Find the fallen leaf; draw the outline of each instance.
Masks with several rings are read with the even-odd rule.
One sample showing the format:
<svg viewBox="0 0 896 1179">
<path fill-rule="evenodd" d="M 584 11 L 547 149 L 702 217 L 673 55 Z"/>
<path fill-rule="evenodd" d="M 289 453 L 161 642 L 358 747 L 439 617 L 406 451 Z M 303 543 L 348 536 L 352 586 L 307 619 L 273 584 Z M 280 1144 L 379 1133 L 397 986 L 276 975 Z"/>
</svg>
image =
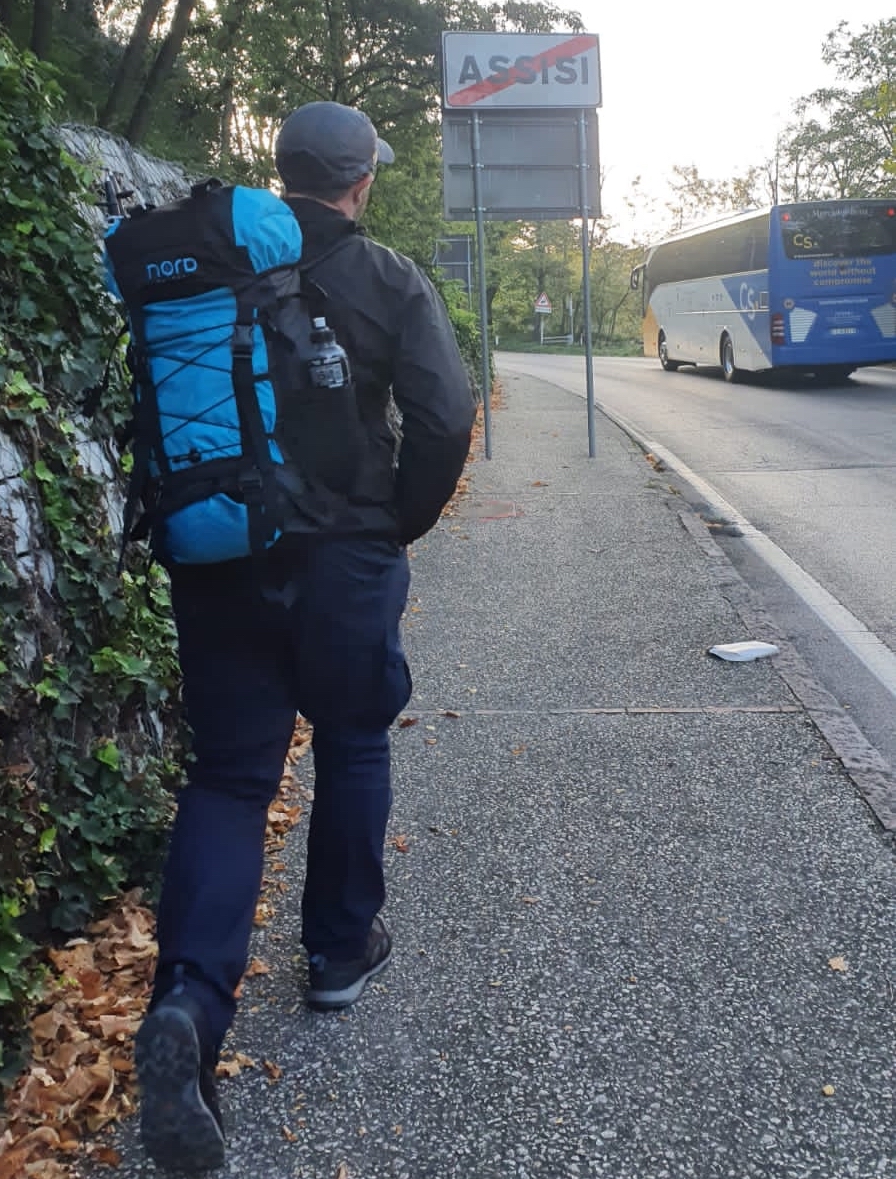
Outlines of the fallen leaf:
<svg viewBox="0 0 896 1179">
<path fill-rule="evenodd" d="M 539 903 L 539 897 L 525 895 L 520 898 L 523 903 L 533 905 Z"/>
<path fill-rule="evenodd" d="M 24 1171 L 25 1179 L 68 1179 L 69 1173 L 68 1169 L 64 1164 L 51 1159 L 44 1158 L 26 1164 Z"/>
<path fill-rule="evenodd" d="M 290 1142 L 295 1142 L 298 1140 L 298 1136 L 285 1125 L 281 1127 L 281 1133 L 286 1140 Z"/>
<path fill-rule="evenodd" d="M 246 976 L 251 977 L 258 975 L 269 974 L 272 968 L 263 961 L 255 957 L 253 957 L 245 973 Z"/>
<path fill-rule="evenodd" d="M 511 749 L 510 753 L 514 756 L 518 756 L 527 749 L 527 745 L 521 745 Z"/>
<path fill-rule="evenodd" d="M 127 1016 L 103 1015 L 99 1021 L 103 1038 L 107 1040 L 116 1039 L 133 1035 L 136 1031 L 140 1020 L 132 1015 Z"/>
<path fill-rule="evenodd" d="M 550 485 L 548 483 L 540 480 L 537 480 L 532 482 L 531 486 L 536 487 L 545 487 Z"/>
<path fill-rule="evenodd" d="M 420 718 L 405 716 L 398 721 L 398 727 L 403 729 L 417 724 Z"/>
<path fill-rule="evenodd" d="M 821 1091 L 824 1096 L 829 1097 L 835 1095 L 835 1088 L 832 1084 L 827 1084 L 823 1086 Z"/>
<path fill-rule="evenodd" d="M 4 773 L 10 777 L 26 777 L 30 775 L 35 767 L 29 762 L 25 762 L 4 767 Z"/>
<path fill-rule="evenodd" d="M 114 1167 L 120 1166 L 122 1159 L 121 1154 L 113 1148 L 109 1147 L 101 1147 L 91 1153 L 91 1158 L 107 1166 Z"/>
<path fill-rule="evenodd" d="M 349 1179 L 349 1172 L 347 1164 L 343 1162 L 339 1165 L 334 1179 Z"/>
<path fill-rule="evenodd" d="M 847 972 L 849 968 L 847 960 L 841 956 L 836 956 L 829 959 L 828 964 L 832 970 L 840 972 Z"/>
<path fill-rule="evenodd" d="M 221 1077 L 233 1077 L 239 1075 L 243 1068 L 248 1068 L 255 1067 L 255 1061 L 251 1058 L 242 1053 L 236 1052 L 232 1058 L 220 1060 L 216 1066 L 215 1075 Z"/>
<path fill-rule="evenodd" d="M 403 834 L 398 834 L 390 840 L 391 845 L 400 853 L 407 853 L 409 850 L 409 841 L 407 836 Z"/>
<path fill-rule="evenodd" d="M 263 1062 L 263 1066 L 271 1079 L 275 1081 L 279 1080 L 282 1075 L 282 1068 L 272 1061 L 264 1060 Z"/>
<path fill-rule="evenodd" d="M 442 716 L 449 718 L 459 718 L 461 714 L 453 710 L 447 709 L 442 712 Z"/>
</svg>

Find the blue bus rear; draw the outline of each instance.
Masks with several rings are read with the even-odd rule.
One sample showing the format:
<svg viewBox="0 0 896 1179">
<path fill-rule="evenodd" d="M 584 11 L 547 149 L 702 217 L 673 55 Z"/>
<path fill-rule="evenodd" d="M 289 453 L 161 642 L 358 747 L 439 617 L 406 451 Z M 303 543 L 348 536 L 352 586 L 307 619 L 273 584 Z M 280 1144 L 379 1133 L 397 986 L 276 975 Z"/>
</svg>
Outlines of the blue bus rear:
<svg viewBox="0 0 896 1179">
<path fill-rule="evenodd" d="M 769 250 L 769 325 L 773 365 L 816 372 L 822 369 L 849 371 L 857 367 L 896 361 L 896 200 L 842 200 L 776 206 L 771 210 Z"/>
</svg>

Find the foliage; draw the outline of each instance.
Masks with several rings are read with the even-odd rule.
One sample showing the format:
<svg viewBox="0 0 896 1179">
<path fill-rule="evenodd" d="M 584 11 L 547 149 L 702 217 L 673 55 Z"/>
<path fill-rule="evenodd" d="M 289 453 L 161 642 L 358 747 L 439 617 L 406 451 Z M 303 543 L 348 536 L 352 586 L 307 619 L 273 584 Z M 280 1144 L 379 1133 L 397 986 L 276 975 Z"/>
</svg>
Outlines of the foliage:
<svg viewBox="0 0 896 1179">
<path fill-rule="evenodd" d="M 482 399 L 482 343 L 478 317 L 467 308 L 467 295 L 461 284 L 455 281 L 442 282 L 436 279 L 436 283 L 445 302 L 471 383 L 478 401 Z M 494 379 L 494 366 L 492 354 L 488 353 L 491 378 Z"/>
<path fill-rule="evenodd" d="M 537 353 L 541 355 L 552 355 L 585 357 L 585 346 L 580 343 L 569 344 L 559 343 L 541 344 L 527 337 L 508 336 L 500 338 L 498 346 L 501 351 L 525 353 Z M 592 355 L 599 356 L 622 357 L 643 355 L 643 341 L 640 337 L 618 337 L 608 341 L 596 341 L 592 349 Z"/>
<path fill-rule="evenodd" d="M 838 84 L 820 89 L 794 103 L 793 119 L 779 136 L 774 158 L 748 165 L 741 174 L 719 180 L 701 176 L 694 165 L 674 166 L 670 180 L 671 195 L 664 218 L 636 180 L 626 203 L 636 219 L 651 223 L 653 240 L 693 223 L 738 210 L 780 202 L 838 198 L 889 197 L 896 172 L 896 19 L 887 19 L 852 33 L 844 21 L 826 37 L 821 59 L 835 70 Z M 645 234 L 634 234 L 643 247 Z"/>
<path fill-rule="evenodd" d="M 2 1031 L 21 1025 L 20 1006 L 33 995 L 36 978 L 28 938 L 79 928 L 101 900 L 132 880 L 143 880 L 159 849 L 179 747 L 171 626 L 163 615 L 166 586 L 156 573 L 116 573 L 116 545 L 109 522 L 110 458 L 101 445 L 122 421 L 125 393 L 115 352 L 118 324 L 100 285 L 94 234 L 82 210 L 91 200 L 95 179 L 60 148 L 51 123 L 63 96 L 47 70 L 0 35 L 0 296 L 0 429 L 25 462 L 16 486 L 39 541 L 40 551 L 23 556 L 8 523 L 0 532 L 0 1023 Z M 110 407 L 93 420 L 84 419 L 78 398 L 111 358 Z"/>
<path fill-rule="evenodd" d="M 59 68 L 71 119 L 100 123 L 163 158 L 234 181 L 275 185 L 274 145 L 278 124 L 291 109 L 312 99 L 331 99 L 363 107 L 395 149 L 398 162 L 379 177 L 367 222 L 373 235 L 428 266 L 440 227 L 440 35 L 446 29 L 543 31 L 553 29 L 582 30 L 581 17 L 549 3 L 515 0 L 483 6 L 472 0 L 392 0 L 385 6 L 378 0 L 313 0 L 299 7 L 286 0 L 210 0 L 202 5 L 186 0 L 167 5 L 158 0 L 126 0 L 100 8 L 84 0 L 64 6 L 49 41 L 48 58 Z M 0 0 L 0 11 L 15 10 L 14 33 L 20 44 L 27 44 L 37 0 Z"/>
<path fill-rule="evenodd" d="M 893 184 L 886 165 L 896 157 L 896 17 L 865 27 L 859 34 L 852 34 L 844 20 L 828 35 L 821 55 L 824 62 L 834 68 L 839 84 L 820 89 L 796 103 L 794 122 L 785 130 L 778 144 L 777 184 L 779 199 L 786 200 L 887 196 Z"/>
<path fill-rule="evenodd" d="M 502 348 L 507 340 L 522 342 L 527 335 L 533 343 L 539 339 L 542 317 L 545 338 L 572 335 L 576 341 L 584 338 L 581 225 L 571 222 L 561 221 L 532 224 L 512 222 L 487 225 L 487 284 L 490 295 L 490 328 Z M 609 226 L 594 220 L 590 225 L 589 269 L 591 286 L 591 327 L 593 343 L 607 345 L 618 340 L 623 348 L 640 333 L 640 313 L 629 286 L 630 269 L 640 261 L 640 252 L 612 241 Z M 554 308 L 551 314 L 543 317 L 534 311 L 534 301 L 541 292 L 547 293 Z M 452 232 L 470 231 L 472 227 L 452 226 Z"/>
<path fill-rule="evenodd" d="M 671 203 L 667 206 L 670 214 L 670 231 L 675 232 L 699 220 L 752 208 L 771 199 L 771 193 L 762 191 L 767 178 L 760 167 L 750 166 L 743 175 L 719 180 L 706 179 L 700 176 L 696 166 L 673 166 L 673 178 L 670 183 L 673 195 Z"/>
</svg>

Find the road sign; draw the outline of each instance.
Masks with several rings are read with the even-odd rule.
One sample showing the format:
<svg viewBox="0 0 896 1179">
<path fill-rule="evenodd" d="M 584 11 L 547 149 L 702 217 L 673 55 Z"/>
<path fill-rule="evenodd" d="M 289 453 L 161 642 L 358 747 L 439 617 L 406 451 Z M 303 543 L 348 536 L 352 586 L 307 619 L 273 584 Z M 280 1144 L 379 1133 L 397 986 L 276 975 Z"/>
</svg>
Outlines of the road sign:
<svg viewBox="0 0 896 1179">
<path fill-rule="evenodd" d="M 445 32 L 442 37 L 443 103 L 447 109 L 593 108 L 601 105 L 599 45 L 597 35 Z"/>
<path fill-rule="evenodd" d="M 565 109 L 543 111 L 531 110 L 478 112 L 480 141 L 479 159 L 474 162 L 471 122 L 478 109 L 474 107 L 465 111 L 446 111 L 443 115 L 443 147 L 444 209 L 446 220 L 471 221 L 475 214 L 474 172 L 478 171 L 480 181 L 479 200 L 485 220 L 520 220 L 535 221 L 581 217 L 582 198 L 579 181 L 584 172 L 589 217 L 600 217 L 600 178 L 597 112 L 584 110 L 586 147 L 585 165 L 580 157 L 579 128 L 580 111 Z"/>
<path fill-rule="evenodd" d="M 589 446 L 589 458 L 595 454 L 589 262 L 591 218 L 601 217 L 596 108 L 601 104 L 598 37 L 592 34 L 518 34 L 451 32 L 442 35 L 444 208 L 447 221 L 475 218 L 477 247 L 485 448 L 486 458 L 491 458 L 490 384 L 487 288 L 485 278 L 485 220 L 543 220 L 580 218 L 582 226 L 584 328 Z M 542 338 L 545 316 L 552 310 L 545 294 L 541 296 L 548 304 L 535 307 Z"/>
<path fill-rule="evenodd" d="M 545 314 L 552 314 L 552 305 L 546 293 L 542 292 L 537 297 L 534 304 L 534 309 L 536 313 Z"/>
<path fill-rule="evenodd" d="M 472 270 L 473 266 L 472 235 L 448 235 L 437 240 L 432 261 L 446 279 L 461 282 L 469 295 L 472 290 Z"/>
</svg>

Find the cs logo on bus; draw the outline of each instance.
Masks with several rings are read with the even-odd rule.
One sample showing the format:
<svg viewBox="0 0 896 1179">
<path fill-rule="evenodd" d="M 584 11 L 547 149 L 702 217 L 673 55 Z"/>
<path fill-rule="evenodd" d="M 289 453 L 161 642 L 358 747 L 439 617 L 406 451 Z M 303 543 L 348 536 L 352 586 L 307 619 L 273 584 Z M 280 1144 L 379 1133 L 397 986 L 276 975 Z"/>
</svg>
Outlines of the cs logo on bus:
<svg viewBox="0 0 896 1179">
<path fill-rule="evenodd" d="M 755 289 L 749 286 L 746 282 L 742 282 L 740 286 L 740 310 L 746 314 L 748 318 L 752 321 L 755 317 L 757 309 L 756 294 Z"/>
</svg>

